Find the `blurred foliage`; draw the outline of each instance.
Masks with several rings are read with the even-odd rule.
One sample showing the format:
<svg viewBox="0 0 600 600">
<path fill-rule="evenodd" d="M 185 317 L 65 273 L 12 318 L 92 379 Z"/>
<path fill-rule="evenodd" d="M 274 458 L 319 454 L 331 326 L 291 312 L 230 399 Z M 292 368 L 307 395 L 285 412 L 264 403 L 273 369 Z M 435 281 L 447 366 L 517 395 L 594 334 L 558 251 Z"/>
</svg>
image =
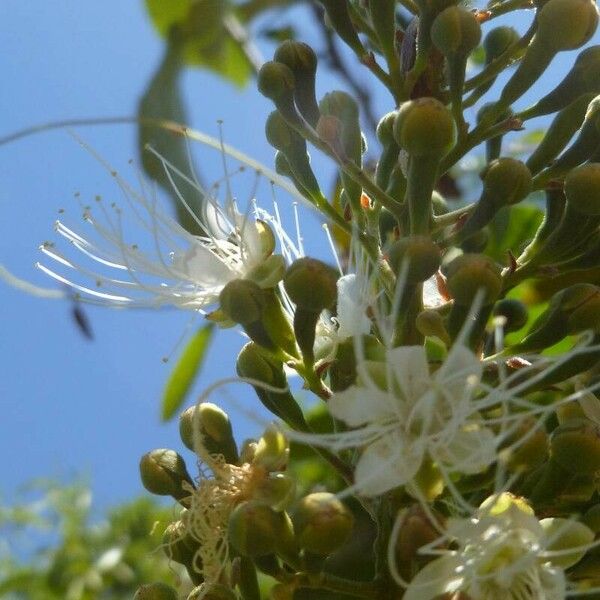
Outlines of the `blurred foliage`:
<svg viewBox="0 0 600 600">
<path fill-rule="evenodd" d="M 0 597 L 11 600 L 130 600 L 141 584 L 157 580 L 177 584 L 183 575 L 176 564 L 171 565 L 159 549 L 162 532 L 172 517 L 172 508 L 159 506 L 153 499 L 146 497 L 128 501 L 113 508 L 100 520 L 93 517 L 92 495 L 88 486 L 80 482 L 63 486 L 51 481 L 44 481 L 32 485 L 23 499 L 12 504 L 0 506 Z"/>
</svg>

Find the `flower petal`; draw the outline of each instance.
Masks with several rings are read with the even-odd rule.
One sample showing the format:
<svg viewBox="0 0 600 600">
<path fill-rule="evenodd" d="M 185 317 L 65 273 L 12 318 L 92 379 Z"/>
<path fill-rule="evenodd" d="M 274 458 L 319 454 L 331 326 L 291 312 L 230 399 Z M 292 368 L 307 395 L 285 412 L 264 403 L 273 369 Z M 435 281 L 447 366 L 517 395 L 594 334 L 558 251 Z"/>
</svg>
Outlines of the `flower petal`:
<svg viewBox="0 0 600 600">
<path fill-rule="evenodd" d="M 382 391 L 371 388 L 365 388 L 357 386 L 352 386 L 344 391 L 335 393 L 328 401 L 328 409 L 332 416 L 343 421 L 351 427 L 356 427 L 370 423 L 387 420 L 393 417 L 395 413 L 395 404 L 393 396 Z"/>
<path fill-rule="evenodd" d="M 223 286 L 229 281 L 235 277 L 235 273 L 229 268 L 227 264 L 201 243 L 197 242 L 190 246 L 185 253 L 175 252 L 173 258 L 173 264 L 174 268 L 186 274 L 192 282 L 202 287 L 209 286 Z"/>
<path fill-rule="evenodd" d="M 472 351 L 463 346 L 455 344 L 452 348 L 443 364 L 438 371 L 434 374 L 434 378 L 439 385 L 444 389 L 447 395 L 458 399 L 470 397 L 472 388 L 480 381 L 483 369 L 482 364 Z"/>
<path fill-rule="evenodd" d="M 337 304 L 337 317 L 339 325 L 338 335 L 341 339 L 370 333 L 371 323 L 366 314 L 366 308 L 368 303 L 360 283 L 355 274 L 350 274 L 341 277 L 337 282 L 338 297 Z"/>
<path fill-rule="evenodd" d="M 463 578 L 457 575 L 457 571 L 461 566 L 461 561 L 456 553 L 449 553 L 429 563 L 417 573 L 410 583 L 403 597 L 403 600 L 430 600 L 446 593 L 453 593 L 459 590 L 463 583 Z"/>
<path fill-rule="evenodd" d="M 423 457 L 422 453 L 412 445 L 406 445 L 401 437 L 394 433 L 383 436 L 365 448 L 360 457 L 355 469 L 355 479 L 361 493 L 366 496 L 374 496 L 382 494 L 401 485 L 405 484 L 415 476 L 421 465 Z"/>
<path fill-rule="evenodd" d="M 426 392 L 431 386 L 431 381 L 425 349 L 421 346 L 401 346 L 388 351 L 387 360 L 397 386 L 404 400 L 410 403 L 416 400 Z"/>
<path fill-rule="evenodd" d="M 444 463 L 450 471 L 467 474 L 480 473 L 496 461 L 496 439 L 492 431 L 473 422 L 464 426 L 455 434 L 448 444 L 431 449 L 436 460 Z"/>
</svg>

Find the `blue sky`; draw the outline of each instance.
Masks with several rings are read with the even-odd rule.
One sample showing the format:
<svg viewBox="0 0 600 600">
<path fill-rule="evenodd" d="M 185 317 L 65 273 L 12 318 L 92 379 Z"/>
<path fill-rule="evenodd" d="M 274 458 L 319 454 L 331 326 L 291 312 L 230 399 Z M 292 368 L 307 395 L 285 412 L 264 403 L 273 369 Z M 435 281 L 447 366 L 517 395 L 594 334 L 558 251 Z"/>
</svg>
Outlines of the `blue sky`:
<svg viewBox="0 0 600 600">
<path fill-rule="evenodd" d="M 90 475 L 97 506 L 103 507 L 142 491 L 136 467 L 141 454 L 155 447 L 180 447 L 175 423 L 164 425 L 159 422 L 159 397 L 170 368 L 160 360 L 169 353 L 185 328 L 189 315 L 174 310 L 150 311 L 112 311 L 96 307 L 87 309 L 96 337 L 92 344 L 83 339 L 73 324 L 68 304 L 35 299 L 0 283 L 2 335 L 0 343 L 0 454 L 6 458 L 0 481 L 0 497 L 12 498 L 23 483 L 42 476 L 70 477 L 78 473 Z M 134 115 L 139 96 L 160 60 L 163 46 L 146 18 L 143 3 L 106 0 L 102 2 L 2 0 L 0 18 L 4 24 L 0 37 L 0 67 L 4 93 L 0 95 L 0 136 L 28 125 L 65 118 Z M 49 283 L 32 265 L 39 259 L 38 244 L 52 237 L 52 225 L 59 209 L 72 203 L 73 194 L 113 196 L 117 193 L 109 175 L 62 130 L 30 137 L 0 148 L 0 260 L 16 273 L 41 285 Z M 187 72 L 184 81 L 191 126 L 215 135 L 217 119 L 224 119 L 226 141 L 269 165 L 274 153 L 264 140 L 263 123 L 272 106 L 250 85 L 243 92 L 202 71 Z M 136 156 L 135 129 L 131 126 L 77 129 L 78 133 L 127 176 L 127 160 Z M 198 382 L 197 391 L 221 377 L 232 375 L 241 337 L 229 331 L 218 336 L 211 358 Z M 231 412 L 239 438 L 257 434 L 261 427 L 235 409 L 235 405 L 256 402 L 249 391 L 236 386 L 234 405 L 227 406 L 227 397 L 214 397 Z M 566 54 L 557 61 L 540 86 L 551 85 L 567 68 L 574 55 Z M 317 241 L 322 234 L 308 215 L 303 220 Z M 381 113 L 393 109 L 386 99 L 377 98 Z M 335 83 L 322 79 L 319 85 L 323 92 L 333 88 Z M 320 240 L 314 244 L 322 253 L 324 245 Z"/>
</svg>

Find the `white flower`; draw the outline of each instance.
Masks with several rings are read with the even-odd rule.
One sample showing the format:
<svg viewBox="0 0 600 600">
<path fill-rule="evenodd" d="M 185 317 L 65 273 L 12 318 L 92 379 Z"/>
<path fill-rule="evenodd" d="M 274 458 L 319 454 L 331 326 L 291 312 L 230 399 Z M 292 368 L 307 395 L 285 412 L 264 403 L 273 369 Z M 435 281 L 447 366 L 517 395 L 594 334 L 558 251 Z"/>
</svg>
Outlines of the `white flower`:
<svg viewBox="0 0 600 600">
<path fill-rule="evenodd" d="M 79 256 L 64 252 L 54 243 L 45 242 L 40 249 L 56 263 L 52 267 L 38 262 L 40 269 L 58 281 L 73 288 L 83 300 L 118 307 L 156 307 L 168 305 L 191 309 L 202 309 L 216 303 L 220 292 L 230 280 L 249 277 L 265 288 L 276 284 L 285 262 L 282 257 L 273 255 L 278 240 L 285 257 L 292 258 L 298 253 L 286 236 L 280 236 L 281 228 L 274 218 L 251 203 L 251 214 L 241 214 L 230 194 L 220 203 L 216 194 L 219 188 L 215 186 L 209 190 L 202 189 L 197 182 L 186 179 L 186 183 L 195 186 L 204 197 L 204 213 L 201 224 L 206 235 L 192 235 L 159 207 L 155 193 L 144 184 L 139 191 L 132 188 L 116 172 L 110 171 L 126 197 L 123 208 L 113 203 L 109 208 L 99 197 L 94 207 L 83 206 L 83 219 L 92 229 L 91 235 L 78 232 L 60 219 L 55 226 L 57 233 L 79 251 Z M 166 170 L 175 169 L 163 160 Z"/>
<path fill-rule="evenodd" d="M 537 519 L 528 505 L 522 500 L 505 493 L 488 499 L 470 519 L 450 519 L 445 539 L 453 540 L 456 550 L 435 550 L 439 557 L 429 563 L 415 576 L 407 587 L 403 600 L 431 600 L 444 593 L 464 592 L 473 600 L 563 600 L 567 594 L 567 582 L 564 570 L 579 561 L 591 545 L 594 535 L 590 529 L 580 523 L 566 519 Z"/>
<path fill-rule="evenodd" d="M 355 469 L 355 484 L 360 494 L 368 496 L 376 496 L 399 486 L 413 483 L 420 469 L 428 459 L 432 460 L 444 475 L 454 472 L 475 473 L 485 469 L 495 461 L 498 441 L 491 429 L 485 426 L 477 411 L 478 402 L 472 398 L 480 380 L 482 369 L 481 363 L 473 353 L 461 345 L 455 345 L 441 367 L 431 375 L 425 349 L 419 345 L 388 349 L 385 364 L 363 360 L 357 364 L 358 382 L 346 390 L 334 394 L 328 401 L 328 408 L 333 417 L 346 423 L 351 429 L 338 433 L 307 438 L 308 443 L 328 446 L 334 449 L 357 448 L 361 451 Z"/>
</svg>

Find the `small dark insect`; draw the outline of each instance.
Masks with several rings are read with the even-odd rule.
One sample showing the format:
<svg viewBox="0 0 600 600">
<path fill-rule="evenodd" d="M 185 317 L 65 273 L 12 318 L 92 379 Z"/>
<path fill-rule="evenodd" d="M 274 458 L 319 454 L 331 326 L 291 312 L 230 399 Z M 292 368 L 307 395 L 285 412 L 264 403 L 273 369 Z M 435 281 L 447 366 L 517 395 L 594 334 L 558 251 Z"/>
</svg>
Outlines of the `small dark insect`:
<svg viewBox="0 0 600 600">
<path fill-rule="evenodd" d="M 94 338 L 94 336 L 89 319 L 83 309 L 75 302 L 72 307 L 71 311 L 72 317 L 78 329 L 84 337 L 88 340 L 92 341 Z"/>
<path fill-rule="evenodd" d="M 71 316 L 77 328 L 84 338 L 90 341 L 94 339 L 93 331 L 88 317 L 81 305 L 77 294 L 73 294 L 69 294 L 72 302 L 71 309 Z"/>
</svg>

